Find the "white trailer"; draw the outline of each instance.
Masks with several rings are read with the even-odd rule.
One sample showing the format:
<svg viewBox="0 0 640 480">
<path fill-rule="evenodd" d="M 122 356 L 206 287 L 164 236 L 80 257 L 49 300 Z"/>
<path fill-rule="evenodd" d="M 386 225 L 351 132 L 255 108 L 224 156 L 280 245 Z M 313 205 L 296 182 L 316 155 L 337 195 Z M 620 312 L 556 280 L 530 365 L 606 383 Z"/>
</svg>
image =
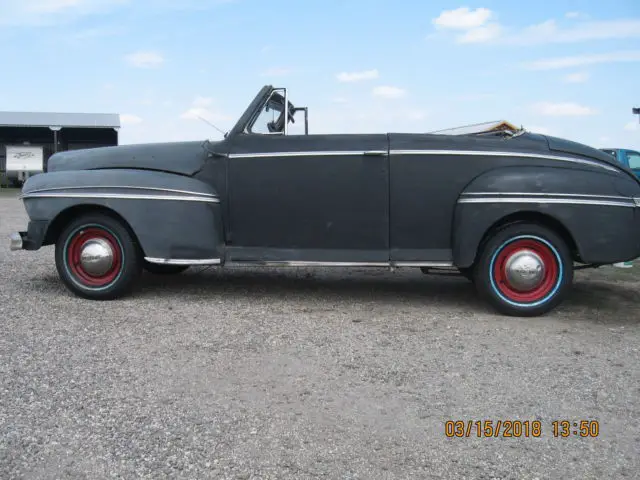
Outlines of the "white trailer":
<svg viewBox="0 0 640 480">
<path fill-rule="evenodd" d="M 44 171 L 44 155 L 42 146 L 23 146 L 25 145 L 16 146 L 6 145 L 6 174 L 8 179 L 16 183 L 21 184 L 30 176 Z"/>
</svg>

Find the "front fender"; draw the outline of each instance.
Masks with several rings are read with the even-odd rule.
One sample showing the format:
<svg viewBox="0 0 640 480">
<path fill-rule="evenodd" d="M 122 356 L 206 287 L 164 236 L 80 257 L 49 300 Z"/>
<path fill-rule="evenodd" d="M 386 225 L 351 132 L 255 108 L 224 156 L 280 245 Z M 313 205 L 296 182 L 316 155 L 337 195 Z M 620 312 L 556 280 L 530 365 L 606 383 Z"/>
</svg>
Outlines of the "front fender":
<svg viewBox="0 0 640 480">
<path fill-rule="evenodd" d="M 640 219 L 632 197 L 640 196 L 640 186 L 624 175 L 585 169 L 548 167 L 523 167 L 500 168 L 490 171 L 474 179 L 461 194 L 455 209 L 453 235 L 453 251 L 454 263 L 461 267 L 472 266 L 482 239 L 491 228 L 505 219 L 540 219 L 553 227 L 563 229 L 571 237 L 580 259 L 585 263 L 606 264 L 640 257 Z"/>
<path fill-rule="evenodd" d="M 105 209 L 114 213 L 126 222 L 137 239 L 146 257 L 160 259 L 203 260 L 223 258 L 224 240 L 220 203 L 217 193 L 211 186 L 194 178 L 156 171 L 118 169 L 53 172 L 32 177 L 24 185 L 21 196 L 30 219 L 29 239 L 32 249 L 55 242 L 57 235 L 67 222 L 79 214 L 94 209 Z"/>
</svg>

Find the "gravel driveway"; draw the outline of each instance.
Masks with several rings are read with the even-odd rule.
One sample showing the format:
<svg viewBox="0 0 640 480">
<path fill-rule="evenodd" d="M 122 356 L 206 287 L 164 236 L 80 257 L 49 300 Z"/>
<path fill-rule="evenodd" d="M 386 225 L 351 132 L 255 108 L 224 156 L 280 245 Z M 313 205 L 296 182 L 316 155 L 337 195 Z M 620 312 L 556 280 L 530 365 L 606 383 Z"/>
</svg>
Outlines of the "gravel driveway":
<svg viewBox="0 0 640 480">
<path fill-rule="evenodd" d="M 51 246 L 37 252 L 8 252 L 8 233 L 26 227 L 26 214 L 13 194 L 0 196 L 0 375 L 0 478 L 164 478 L 393 479 L 420 478 L 527 479 L 560 478 L 585 479 L 638 478 L 640 467 L 640 265 L 628 270 L 611 268 L 577 273 L 574 293 L 561 309 L 544 318 L 522 319 L 498 316 L 477 299 L 472 285 L 462 277 L 425 276 L 416 269 L 395 270 L 286 269 L 197 269 L 169 279 L 145 274 L 134 297 L 112 302 L 91 302 L 72 297 L 57 279 Z M 482 438 L 448 438 L 444 433 L 446 420 L 540 421 L 541 436 Z M 600 424 L 597 438 L 554 438 L 552 421 L 596 420 Z"/>
</svg>

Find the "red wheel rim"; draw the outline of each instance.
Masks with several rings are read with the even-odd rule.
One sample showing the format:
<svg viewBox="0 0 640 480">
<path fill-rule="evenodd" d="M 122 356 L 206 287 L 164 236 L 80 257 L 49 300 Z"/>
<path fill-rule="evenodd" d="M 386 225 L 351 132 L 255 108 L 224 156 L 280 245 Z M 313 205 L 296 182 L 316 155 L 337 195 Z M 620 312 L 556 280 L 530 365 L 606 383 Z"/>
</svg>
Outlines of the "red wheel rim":
<svg viewBox="0 0 640 480">
<path fill-rule="evenodd" d="M 76 232 L 67 244 L 66 255 L 66 262 L 71 273 L 82 283 L 87 286 L 94 287 L 103 287 L 113 282 L 119 276 L 122 266 L 122 253 L 120 245 L 118 241 L 114 235 L 105 229 L 97 227 L 91 227 L 82 229 Z M 112 260 L 108 270 L 98 275 L 88 272 L 83 265 L 81 261 L 81 256 L 84 248 L 90 241 L 100 241 L 105 242 L 111 250 L 112 256 Z"/>
<path fill-rule="evenodd" d="M 506 245 L 498 254 L 493 265 L 493 274 L 496 286 L 501 294 L 511 301 L 522 303 L 533 303 L 542 300 L 555 288 L 558 278 L 559 267 L 557 259 L 553 251 L 543 242 L 533 239 L 520 239 Z M 519 288 L 510 281 L 507 268 L 510 259 L 524 252 L 533 252 L 541 261 L 544 271 L 542 278 L 535 286 L 527 289 Z"/>
</svg>

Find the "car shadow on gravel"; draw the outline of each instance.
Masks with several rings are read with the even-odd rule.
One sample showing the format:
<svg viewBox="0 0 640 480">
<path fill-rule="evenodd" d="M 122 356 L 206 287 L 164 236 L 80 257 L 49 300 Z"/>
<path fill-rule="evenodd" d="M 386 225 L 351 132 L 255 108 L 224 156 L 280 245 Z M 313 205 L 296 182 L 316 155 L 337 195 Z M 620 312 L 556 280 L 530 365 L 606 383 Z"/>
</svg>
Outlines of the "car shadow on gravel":
<svg viewBox="0 0 640 480">
<path fill-rule="evenodd" d="M 281 271 L 227 269 L 223 272 L 216 271 L 190 272 L 176 276 L 168 276 L 145 274 L 141 280 L 139 293 L 153 295 L 160 291 L 167 294 L 176 293 L 199 296 L 213 293 L 236 294 L 244 296 L 251 292 L 279 295 L 304 295 L 319 293 L 325 296 L 351 296 L 355 299 L 370 299 L 373 294 L 377 298 L 404 296 L 424 300 L 425 295 L 435 295 L 439 300 L 456 299 L 459 304 L 460 297 L 474 292 L 474 287 L 469 281 L 458 275 L 442 275 L 442 279 L 435 275 L 395 275 L 386 271 L 352 271 L 339 269 L 329 272 L 313 272 Z"/>
<path fill-rule="evenodd" d="M 419 273 L 401 273 L 397 275 L 386 270 L 355 271 L 340 269 L 318 272 L 309 271 L 253 269 L 234 269 L 221 270 L 209 269 L 168 276 L 145 273 L 140 280 L 132 298 L 151 299 L 157 297 L 189 301 L 207 301 L 223 295 L 225 300 L 246 299 L 253 295 L 259 295 L 262 301 L 266 296 L 275 299 L 317 300 L 313 295 L 320 295 L 324 301 L 339 301 L 348 298 L 355 303 L 377 301 L 401 304 L 405 306 L 423 308 L 428 306 L 468 310 L 477 313 L 496 313 L 477 294 L 473 284 L 460 275 L 423 275 Z M 640 324 L 640 289 L 637 283 L 626 282 L 610 283 L 603 281 L 577 278 L 571 292 L 566 300 L 552 316 L 619 324 Z M 54 276 L 47 276 L 34 286 L 41 292 L 58 295 L 65 290 L 58 278 Z"/>
<path fill-rule="evenodd" d="M 465 309 L 486 313 L 494 312 L 477 294 L 474 285 L 462 276 L 442 274 L 426 275 L 416 272 L 395 274 L 383 269 L 379 270 L 355 271 L 339 269 L 317 273 L 312 271 L 301 272 L 290 271 L 228 269 L 224 271 L 203 271 L 168 277 L 144 275 L 137 295 L 150 296 L 161 294 L 204 298 L 223 293 L 228 298 L 235 295 L 246 298 L 247 294 L 255 293 L 277 296 L 293 296 L 302 297 L 313 294 L 320 294 L 326 297 L 340 299 L 348 297 L 356 301 L 378 300 L 400 302 L 406 305 L 421 307 L 427 304 Z M 611 283 L 578 277 L 567 299 L 558 310 L 558 314 L 584 317 L 585 310 L 597 313 L 598 322 L 610 317 L 612 323 L 640 323 L 640 288 L 636 283 L 626 282 Z"/>
<path fill-rule="evenodd" d="M 599 281 L 591 280 L 589 281 L 576 281 L 573 286 L 571 294 L 569 295 L 568 302 L 584 307 L 602 310 L 610 310 L 615 313 L 622 311 L 636 317 L 636 323 L 640 321 L 640 286 L 636 283 L 611 283 L 604 281 Z"/>
</svg>

